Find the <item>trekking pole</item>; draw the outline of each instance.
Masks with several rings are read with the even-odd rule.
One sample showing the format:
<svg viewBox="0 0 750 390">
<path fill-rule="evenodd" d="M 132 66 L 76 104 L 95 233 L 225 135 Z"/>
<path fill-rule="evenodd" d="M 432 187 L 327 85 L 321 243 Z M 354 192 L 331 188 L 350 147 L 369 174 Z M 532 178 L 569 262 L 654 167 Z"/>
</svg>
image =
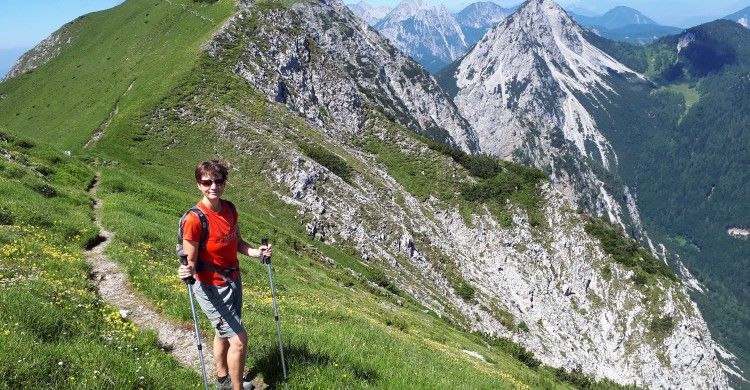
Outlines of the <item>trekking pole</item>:
<svg viewBox="0 0 750 390">
<path fill-rule="evenodd" d="M 188 289 L 192 313 L 195 334 L 198 353 L 201 366 L 205 390 L 209 390 L 206 370 L 202 348 L 202 344 L 199 332 L 198 324 L 193 293 L 193 285 L 195 282 L 195 278 L 191 276 L 190 277 L 183 279 Z M 187 256 L 181 256 L 180 260 L 183 265 L 187 265 Z"/>
<path fill-rule="evenodd" d="M 261 254 L 261 263 L 267 264 L 268 275 L 272 294 L 272 298 L 278 343 L 282 366 L 285 388 L 288 388 L 287 372 L 286 367 L 283 349 L 279 318 L 277 301 L 276 300 L 270 259 Z M 268 246 L 268 238 L 261 238 L 261 245 Z"/>
</svg>

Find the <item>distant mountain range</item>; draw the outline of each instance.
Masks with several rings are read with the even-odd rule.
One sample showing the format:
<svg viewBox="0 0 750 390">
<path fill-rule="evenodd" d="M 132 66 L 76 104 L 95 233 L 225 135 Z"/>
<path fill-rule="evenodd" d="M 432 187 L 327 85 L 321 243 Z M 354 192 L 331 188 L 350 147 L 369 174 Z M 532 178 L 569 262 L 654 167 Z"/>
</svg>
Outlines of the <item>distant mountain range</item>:
<svg viewBox="0 0 750 390">
<path fill-rule="evenodd" d="M 443 5 L 429 7 L 421 0 L 405 0 L 392 9 L 373 7 L 363 1 L 348 7 L 358 16 L 372 26 L 399 48 L 425 67 L 429 71 L 434 73 L 460 57 L 494 25 L 511 13 L 512 9 L 503 8 L 492 2 L 479 2 L 471 4 L 458 13 L 453 14 Z"/>
<path fill-rule="evenodd" d="M 600 16 L 590 16 L 577 14 L 573 11 L 569 12 L 570 15 L 577 23 L 590 29 L 599 35 L 614 40 L 638 44 L 647 44 L 660 37 L 668 35 L 676 34 L 682 31 L 680 28 L 660 25 L 637 10 L 626 6 L 618 6 Z"/>
<path fill-rule="evenodd" d="M 750 6 L 749 6 L 739 11 L 722 18 L 724 19 L 731 20 L 736 22 L 742 25 L 747 28 L 749 27 L 750 17 Z"/>
<path fill-rule="evenodd" d="M 633 8 L 623 6 L 619 6 L 610 10 L 603 15 L 594 17 L 575 14 L 573 11 L 569 13 L 577 23 L 587 26 L 600 26 L 607 29 L 616 29 L 631 25 L 656 25 L 657 23 Z"/>
<path fill-rule="evenodd" d="M 518 7 L 504 8 L 492 2 L 479 2 L 473 3 L 457 13 L 451 13 L 442 5 L 429 7 L 421 0 L 404 0 L 392 9 L 387 7 L 375 7 L 363 1 L 348 6 L 352 12 L 389 39 L 401 50 L 408 54 L 433 74 L 459 58 L 483 36 L 492 27 L 513 12 Z M 592 12 L 574 7 L 567 13 L 579 24 L 606 38 L 638 44 L 647 44 L 660 37 L 681 32 L 680 28 L 659 25 L 654 21 L 633 8 L 619 6 L 600 16 L 595 16 Z"/>
<path fill-rule="evenodd" d="M 409 55 L 429 71 L 434 74 L 462 56 L 493 26 L 515 11 L 518 7 L 504 8 L 492 2 L 475 2 L 456 13 L 450 13 L 444 5 L 428 7 L 423 0 L 404 0 L 393 8 L 383 6 L 375 7 L 363 0 L 358 3 L 348 5 L 352 12 L 389 39 L 397 47 Z M 571 7 L 565 11 L 575 22 L 599 36 L 612 40 L 642 45 L 648 44 L 661 37 L 682 33 L 683 28 L 661 25 L 634 8 L 618 5 L 599 17 L 592 11 L 577 7 Z M 748 28 L 750 20 L 750 6 L 723 18 L 734 21 Z"/>
</svg>

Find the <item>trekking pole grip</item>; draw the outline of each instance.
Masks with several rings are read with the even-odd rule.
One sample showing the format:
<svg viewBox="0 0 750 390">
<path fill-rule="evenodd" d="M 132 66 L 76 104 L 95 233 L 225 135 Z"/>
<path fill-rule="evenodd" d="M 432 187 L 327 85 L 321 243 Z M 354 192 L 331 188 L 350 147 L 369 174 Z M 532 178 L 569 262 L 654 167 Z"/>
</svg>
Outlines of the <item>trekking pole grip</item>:
<svg viewBox="0 0 750 390">
<path fill-rule="evenodd" d="M 182 279 L 184 283 L 191 285 L 195 284 L 196 280 L 193 275 L 188 277 L 183 279 Z M 187 257 L 186 255 L 182 255 L 181 257 L 180 255 L 180 261 L 182 265 L 188 265 Z"/>
<path fill-rule="evenodd" d="M 261 264 L 270 264 L 270 258 L 265 256 L 261 251 L 260 260 L 261 260 Z M 261 246 L 267 246 L 269 241 L 268 237 L 262 237 L 261 240 Z"/>
</svg>

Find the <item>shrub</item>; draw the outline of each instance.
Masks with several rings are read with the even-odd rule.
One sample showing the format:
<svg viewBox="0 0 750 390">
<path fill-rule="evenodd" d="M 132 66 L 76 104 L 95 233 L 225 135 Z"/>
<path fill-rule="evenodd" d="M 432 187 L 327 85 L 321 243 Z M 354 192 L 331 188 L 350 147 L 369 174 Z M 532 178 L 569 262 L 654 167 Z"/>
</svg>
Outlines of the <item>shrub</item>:
<svg viewBox="0 0 750 390">
<path fill-rule="evenodd" d="M 57 196 L 57 192 L 55 188 L 47 183 L 32 183 L 29 187 L 38 193 L 47 198 L 51 198 Z"/>
<path fill-rule="evenodd" d="M 381 287 L 389 291 L 395 295 L 399 295 L 400 291 L 395 284 L 390 281 L 383 270 L 379 268 L 373 268 L 366 277 L 372 282 Z"/>
<path fill-rule="evenodd" d="M 395 327 L 405 333 L 408 329 L 408 323 L 402 318 L 398 316 L 394 315 L 390 315 L 385 317 L 384 321 L 387 326 Z"/>
<path fill-rule="evenodd" d="M 4 208 L 0 208 L 0 225 L 11 225 L 13 224 L 15 219 L 12 213 Z"/>
<path fill-rule="evenodd" d="M 487 337 L 487 342 L 494 347 L 499 349 L 517 359 L 530 368 L 534 369 L 540 366 L 541 362 L 534 357 L 533 353 L 527 350 L 522 346 L 509 339 L 501 337 Z"/>
<path fill-rule="evenodd" d="M 664 317 L 654 318 L 649 325 L 649 331 L 652 337 L 659 339 L 663 339 L 670 335 L 673 332 L 675 325 L 673 317 L 669 315 Z"/>
<path fill-rule="evenodd" d="M 428 145 L 429 148 L 447 156 L 452 158 L 454 162 L 459 164 L 469 171 L 470 175 L 480 178 L 488 179 L 493 177 L 502 170 L 500 166 L 495 158 L 486 154 L 472 155 L 468 154 L 457 148 L 445 144 L 439 143 L 431 139 L 423 138 L 424 142 Z"/>
<path fill-rule="evenodd" d="M 468 284 L 463 280 L 457 284 L 454 288 L 458 296 L 462 298 L 463 300 L 468 302 L 473 300 L 475 296 L 475 289 Z"/>
<path fill-rule="evenodd" d="M 353 170 L 349 166 L 344 159 L 320 146 L 307 144 L 301 144 L 300 147 L 304 154 L 311 158 L 323 166 L 342 179 L 347 182 L 351 182 L 351 178 Z"/>
<path fill-rule="evenodd" d="M 560 380 L 571 384 L 575 387 L 579 389 L 591 389 L 594 383 L 590 378 L 586 376 L 581 372 L 580 368 L 577 368 L 571 371 L 568 371 L 563 368 L 558 368 L 554 370 L 555 376 Z"/>
<path fill-rule="evenodd" d="M 647 275 L 661 276 L 673 281 L 677 281 L 678 279 L 669 267 L 662 261 L 643 248 L 635 241 L 626 237 L 620 227 L 598 218 L 587 217 L 585 231 L 591 236 L 597 238 L 600 242 L 603 250 L 608 254 L 617 262 L 631 269 L 635 269 L 636 273 L 631 279 L 637 284 L 641 285 L 645 285 L 647 281 Z"/>
</svg>

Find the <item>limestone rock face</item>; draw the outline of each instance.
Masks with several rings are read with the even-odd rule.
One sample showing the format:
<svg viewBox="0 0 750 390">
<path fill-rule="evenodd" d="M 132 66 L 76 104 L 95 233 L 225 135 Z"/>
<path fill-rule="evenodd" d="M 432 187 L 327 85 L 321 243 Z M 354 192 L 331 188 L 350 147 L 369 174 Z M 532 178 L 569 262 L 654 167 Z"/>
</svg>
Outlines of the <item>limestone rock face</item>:
<svg viewBox="0 0 750 390">
<path fill-rule="evenodd" d="M 342 3 L 334 1 L 297 4 L 290 11 L 282 8 L 259 13 L 250 5 L 245 6 L 221 34 L 227 39 L 248 39 L 236 65 L 236 72 L 274 101 L 284 104 L 325 129 L 330 135 L 350 136 L 361 131 L 366 108 L 364 100 L 383 108 L 386 114 L 398 123 L 419 133 L 457 146 L 468 151 L 476 150 L 476 136 L 448 96 L 444 94 L 429 74 L 359 19 Z"/>
<path fill-rule="evenodd" d="M 470 44 L 467 40 L 460 25 L 443 4 L 428 8 L 421 0 L 408 0 L 402 2 L 374 26 L 382 35 L 386 37 L 398 48 L 409 55 L 431 72 L 435 72 L 460 57 L 468 48 Z"/>
<path fill-rule="evenodd" d="M 646 237 L 636 213 L 631 212 L 627 199 L 615 196 L 608 186 L 628 194 L 629 190 L 622 185 L 613 185 L 604 177 L 609 174 L 617 175 L 617 156 L 612 146 L 599 130 L 589 109 L 616 92 L 612 82 L 613 78 L 643 82 L 643 78 L 588 42 L 582 29 L 552 0 L 529 0 L 489 31 L 456 66 L 452 74 L 456 92 L 454 100 L 460 111 L 477 132 L 480 150 L 486 153 L 536 166 L 548 172 L 556 187 L 592 214 L 605 215 L 636 232 L 638 237 Z"/>
<path fill-rule="evenodd" d="M 561 194 L 549 186 L 545 186 L 547 225 L 556 227 L 542 232 L 531 227 L 520 209 L 513 217 L 514 225 L 505 229 L 489 214 L 474 215 L 466 222 L 457 209 L 444 208 L 435 199 L 422 201 L 409 194 L 386 171 L 373 166 L 372 170 L 386 183 L 383 187 L 362 180 L 351 186 L 302 156 L 291 160 L 292 172 L 288 173 L 281 165 L 274 175 L 278 183 L 289 190 L 286 201 L 297 206 L 311 223 L 307 224 L 310 235 L 331 242 L 354 242 L 365 263 L 384 265 L 397 285 L 441 316 L 446 316 L 472 330 L 514 339 L 524 345 L 546 364 L 571 370 L 578 369 L 597 378 L 608 378 L 620 383 L 659 389 L 682 388 L 727 388 L 727 383 L 713 350 L 715 346 L 696 306 L 690 301 L 683 285 L 664 282 L 647 290 L 639 289 L 630 279 L 634 273 L 613 262 L 602 250 L 598 242 L 584 232 L 581 217 L 572 211 L 572 204 Z M 435 259 L 453 259 L 461 276 L 476 292 L 473 300 L 463 300 Z M 669 335 L 659 335 L 652 324 L 667 318 L 672 325 Z M 415 145 L 409 145 L 415 159 L 429 153 Z M 363 163 L 373 164 L 364 156 Z"/>
<path fill-rule="evenodd" d="M 359 3 L 349 5 L 349 7 L 352 11 L 352 12 L 371 26 L 375 24 L 383 18 L 390 12 L 392 8 L 385 6 L 373 6 L 369 4 L 364 1 L 360 1 Z"/>
<path fill-rule="evenodd" d="M 471 4 L 455 15 L 456 20 L 460 24 L 465 37 L 469 46 L 473 45 L 486 34 L 485 33 L 510 14 L 512 9 L 505 9 L 494 3 L 489 2 L 477 2 Z"/>
</svg>

